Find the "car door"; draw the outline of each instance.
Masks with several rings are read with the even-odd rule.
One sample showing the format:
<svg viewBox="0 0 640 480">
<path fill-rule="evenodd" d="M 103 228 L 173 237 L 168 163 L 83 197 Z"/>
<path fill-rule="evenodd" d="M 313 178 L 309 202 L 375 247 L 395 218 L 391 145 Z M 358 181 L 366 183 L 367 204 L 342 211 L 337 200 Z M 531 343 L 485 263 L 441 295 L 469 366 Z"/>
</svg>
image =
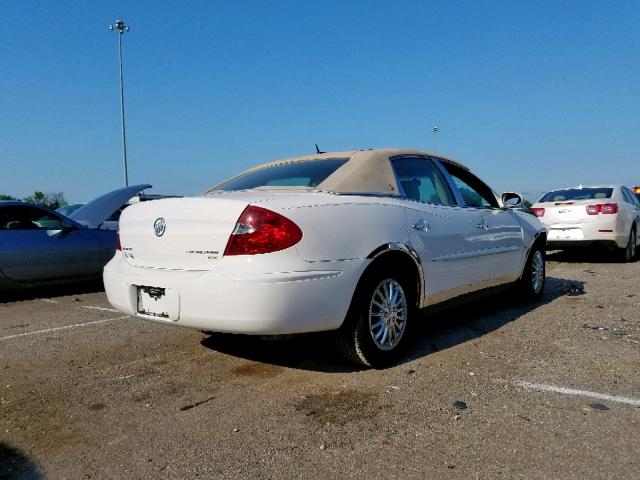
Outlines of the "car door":
<svg viewBox="0 0 640 480">
<path fill-rule="evenodd" d="M 502 208 L 494 193 L 487 185 L 465 168 L 452 162 L 442 161 L 441 164 L 446 172 L 462 205 L 462 209 L 467 213 L 469 220 L 465 254 L 471 258 L 471 264 L 475 270 L 474 283 L 475 288 L 484 288 L 511 282 L 517 279 L 521 273 L 526 252 L 522 227 L 515 211 L 508 208 Z"/>
<path fill-rule="evenodd" d="M 391 160 L 401 192 L 405 198 L 405 215 L 410 245 L 420 257 L 424 271 L 424 293 L 427 305 L 431 305 L 470 291 L 469 285 L 473 284 L 476 273 L 473 267 L 474 259 L 463 254 L 468 248 L 469 224 L 469 212 L 457 205 L 455 196 L 442 171 L 430 158 L 411 156 L 395 158 Z"/>
<path fill-rule="evenodd" d="M 628 210 L 631 224 L 635 223 L 637 228 L 640 224 L 640 203 L 631 190 L 627 189 L 626 187 L 622 187 L 621 192 L 626 204 L 624 208 Z"/>
<path fill-rule="evenodd" d="M 100 270 L 100 253 L 92 232 L 48 210 L 29 205 L 0 206 L 0 270 L 12 280 L 20 282 L 34 282 L 47 281 L 98 274 Z"/>
</svg>

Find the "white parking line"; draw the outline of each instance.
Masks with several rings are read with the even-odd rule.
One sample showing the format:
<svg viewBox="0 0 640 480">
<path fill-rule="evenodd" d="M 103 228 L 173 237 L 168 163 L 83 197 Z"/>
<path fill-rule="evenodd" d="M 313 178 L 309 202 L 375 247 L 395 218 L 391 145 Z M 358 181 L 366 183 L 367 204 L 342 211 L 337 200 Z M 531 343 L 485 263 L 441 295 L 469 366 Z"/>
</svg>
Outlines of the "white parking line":
<svg viewBox="0 0 640 480">
<path fill-rule="evenodd" d="M 52 299 L 46 298 L 38 298 L 37 300 L 44 302 L 57 304 L 59 302 L 57 301 Z"/>
<path fill-rule="evenodd" d="M 118 310 L 111 308 L 102 307 L 96 306 L 83 306 L 83 308 L 94 310 L 104 311 L 111 312 L 119 312 Z"/>
<path fill-rule="evenodd" d="M 602 400 L 626 404 L 640 407 L 640 399 L 636 399 L 620 396 L 601 393 L 585 390 L 575 389 L 559 386 L 527 382 L 525 381 L 515 381 L 513 384 L 530 390 L 545 392 L 557 393 L 566 395 L 587 397 Z"/>
<path fill-rule="evenodd" d="M 10 340 L 16 338 L 47 333 L 69 329 L 82 327 L 94 325 L 129 318 L 129 316 L 122 316 L 118 317 L 112 318 L 95 321 L 80 323 L 58 327 L 47 329 L 34 331 L 11 335 L 3 337 L 0 337 L 0 341 Z"/>
</svg>

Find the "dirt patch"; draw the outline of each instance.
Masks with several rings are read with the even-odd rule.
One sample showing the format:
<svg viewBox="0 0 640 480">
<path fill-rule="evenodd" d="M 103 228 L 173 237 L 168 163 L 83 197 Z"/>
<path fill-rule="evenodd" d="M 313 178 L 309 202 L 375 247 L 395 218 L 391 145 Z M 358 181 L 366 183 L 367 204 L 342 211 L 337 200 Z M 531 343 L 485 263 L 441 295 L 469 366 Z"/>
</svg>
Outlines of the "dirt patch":
<svg viewBox="0 0 640 480">
<path fill-rule="evenodd" d="M 103 403 L 96 403 L 89 406 L 88 409 L 92 411 L 98 411 L 102 410 L 106 408 L 106 405 Z"/>
<path fill-rule="evenodd" d="M 284 367 L 261 363 L 249 363 L 231 369 L 231 372 L 235 375 L 245 377 L 272 378 L 284 372 Z"/>
<path fill-rule="evenodd" d="M 179 408 L 179 411 L 186 411 L 192 409 L 201 405 L 209 402 L 215 398 L 214 396 L 211 396 L 207 398 L 196 402 L 195 403 L 186 405 Z"/>
<path fill-rule="evenodd" d="M 375 402 L 375 398 L 373 394 L 352 390 L 343 390 L 305 396 L 302 400 L 295 405 L 296 410 L 302 413 L 312 421 L 323 424 L 330 423 L 332 424 L 343 425 L 347 423 L 365 419 L 371 420 L 371 418 L 377 416 L 381 410 L 380 408 L 372 408 Z"/>
</svg>

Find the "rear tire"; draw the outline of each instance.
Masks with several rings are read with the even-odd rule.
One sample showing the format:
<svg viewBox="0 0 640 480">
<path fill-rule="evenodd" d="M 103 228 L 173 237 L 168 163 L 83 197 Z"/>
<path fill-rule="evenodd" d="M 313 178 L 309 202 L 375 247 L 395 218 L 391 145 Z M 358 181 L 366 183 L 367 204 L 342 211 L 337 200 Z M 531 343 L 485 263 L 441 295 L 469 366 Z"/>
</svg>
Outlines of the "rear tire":
<svg viewBox="0 0 640 480">
<path fill-rule="evenodd" d="M 538 243 L 534 244 L 527 259 L 523 273 L 517 284 L 517 288 L 524 301 L 535 301 L 541 298 L 543 293 L 546 279 L 546 260 L 544 243 Z"/>
<path fill-rule="evenodd" d="M 414 283 L 406 274 L 387 264 L 387 268 L 383 265 L 368 273 L 359 285 L 344 323 L 336 333 L 337 346 L 343 355 L 350 361 L 372 368 L 382 368 L 392 364 L 398 359 L 406 343 L 408 330 L 415 314 L 416 293 Z"/>
<path fill-rule="evenodd" d="M 637 241 L 637 234 L 635 228 L 632 227 L 629 238 L 626 248 L 620 249 L 621 253 L 621 257 L 622 261 L 627 262 L 632 262 L 636 259 L 637 253 L 636 243 Z"/>
</svg>

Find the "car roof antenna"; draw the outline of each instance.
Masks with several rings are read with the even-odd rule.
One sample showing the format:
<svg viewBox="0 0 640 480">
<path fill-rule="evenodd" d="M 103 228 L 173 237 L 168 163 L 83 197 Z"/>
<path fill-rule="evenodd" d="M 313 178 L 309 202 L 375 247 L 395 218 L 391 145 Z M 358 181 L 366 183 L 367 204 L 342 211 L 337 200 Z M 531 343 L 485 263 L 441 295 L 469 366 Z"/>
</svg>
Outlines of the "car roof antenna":
<svg viewBox="0 0 640 480">
<path fill-rule="evenodd" d="M 319 154 L 323 154 L 327 152 L 325 152 L 320 150 L 317 143 L 315 145 L 316 153 Z"/>
</svg>

